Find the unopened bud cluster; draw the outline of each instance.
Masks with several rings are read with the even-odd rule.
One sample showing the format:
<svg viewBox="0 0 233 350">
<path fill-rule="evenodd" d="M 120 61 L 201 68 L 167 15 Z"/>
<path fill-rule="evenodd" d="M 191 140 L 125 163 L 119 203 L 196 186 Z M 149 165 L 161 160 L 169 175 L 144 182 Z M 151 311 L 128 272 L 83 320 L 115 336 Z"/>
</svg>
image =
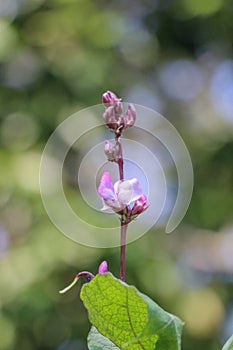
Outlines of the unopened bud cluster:
<svg viewBox="0 0 233 350">
<path fill-rule="evenodd" d="M 109 91 L 107 91 L 107 92 L 103 94 L 102 99 L 104 105 L 105 105 L 106 109 L 104 113 L 103 114 L 103 119 L 105 123 L 110 130 L 114 132 L 117 137 L 120 137 L 123 131 L 128 128 L 133 126 L 135 122 L 136 118 L 136 112 L 135 108 L 132 104 L 128 104 L 127 112 L 124 116 L 123 111 L 123 105 L 121 101 L 113 92 Z"/>
</svg>

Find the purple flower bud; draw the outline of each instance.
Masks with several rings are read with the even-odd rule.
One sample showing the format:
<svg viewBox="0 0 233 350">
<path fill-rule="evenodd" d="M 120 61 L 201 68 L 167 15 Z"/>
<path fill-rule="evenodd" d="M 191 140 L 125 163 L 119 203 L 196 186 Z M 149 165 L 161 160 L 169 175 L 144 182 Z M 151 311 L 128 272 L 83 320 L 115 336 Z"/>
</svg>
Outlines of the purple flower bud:
<svg viewBox="0 0 233 350">
<path fill-rule="evenodd" d="M 114 105 L 116 102 L 120 102 L 120 100 L 113 92 L 109 91 L 105 92 L 102 96 L 102 101 L 105 106 L 105 107 L 109 107 Z"/>
<path fill-rule="evenodd" d="M 98 272 L 99 274 L 103 274 L 107 272 L 108 272 L 108 265 L 106 261 L 104 261 L 99 265 Z"/>
<path fill-rule="evenodd" d="M 136 111 L 135 107 L 131 104 L 128 104 L 128 108 L 125 116 L 125 126 L 124 128 L 126 129 L 133 126 L 136 120 Z"/>
<path fill-rule="evenodd" d="M 147 209 L 149 205 L 147 197 L 143 194 L 135 201 L 135 202 L 131 211 L 131 215 L 133 216 L 141 214 L 141 213 Z"/>
<path fill-rule="evenodd" d="M 108 91 L 102 95 L 102 100 L 106 108 L 110 107 L 114 107 L 114 110 L 117 115 L 118 115 L 122 114 L 123 110 L 123 106 L 121 101 L 113 92 L 109 91 Z"/>
<path fill-rule="evenodd" d="M 103 119 L 106 124 L 110 129 L 115 130 L 118 128 L 118 120 L 116 115 L 114 106 L 111 106 L 107 108 L 103 114 Z"/>
</svg>

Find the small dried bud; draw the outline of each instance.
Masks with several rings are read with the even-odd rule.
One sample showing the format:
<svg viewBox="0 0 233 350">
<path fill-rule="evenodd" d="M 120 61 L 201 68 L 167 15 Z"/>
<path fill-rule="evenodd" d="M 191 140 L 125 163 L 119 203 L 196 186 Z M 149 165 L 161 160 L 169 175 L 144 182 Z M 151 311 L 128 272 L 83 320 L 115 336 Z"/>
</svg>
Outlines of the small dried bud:
<svg viewBox="0 0 233 350">
<path fill-rule="evenodd" d="M 103 274 L 107 272 L 108 272 L 108 265 L 106 261 L 104 261 L 99 265 L 98 272 L 99 274 Z"/>
<path fill-rule="evenodd" d="M 115 146 L 110 141 L 106 140 L 105 143 L 104 149 L 104 153 L 105 153 L 109 161 L 117 161 L 116 156 L 116 152 L 117 154 Z"/>
<path fill-rule="evenodd" d="M 120 102 L 120 99 L 112 92 L 110 91 L 108 91 L 102 95 L 102 101 L 105 106 L 105 107 L 109 107 L 114 105 L 115 103 Z"/>
<path fill-rule="evenodd" d="M 108 140 L 106 140 L 105 143 L 104 151 L 106 155 L 111 154 L 112 154 L 112 153 L 114 150 L 114 146 L 112 142 Z"/>
<path fill-rule="evenodd" d="M 136 120 L 136 111 L 135 107 L 131 104 L 128 104 L 128 108 L 125 116 L 125 129 L 130 127 L 133 126 Z"/>
</svg>

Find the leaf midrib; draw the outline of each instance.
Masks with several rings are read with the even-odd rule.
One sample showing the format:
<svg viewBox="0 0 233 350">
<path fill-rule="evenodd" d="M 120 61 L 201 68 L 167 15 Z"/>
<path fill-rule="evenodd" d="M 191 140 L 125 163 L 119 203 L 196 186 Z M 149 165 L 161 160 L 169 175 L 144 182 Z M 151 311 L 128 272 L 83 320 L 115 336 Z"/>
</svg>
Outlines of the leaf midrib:
<svg viewBox="0 0 233 350">
<path fill-rule="evenodd" d="M 126 306 L 127 314 L 128 316 L 131 329 L 132 332 L 135 338 L 137 338 L 137 334 L 135 333 L 131 319 L 129 311 L 128 296 L 128 290 L 126 287 Z M 146 350 L 140 340 L 137 341 L 138 345 L 140 345 L 143 350 Z"/>
</svg>

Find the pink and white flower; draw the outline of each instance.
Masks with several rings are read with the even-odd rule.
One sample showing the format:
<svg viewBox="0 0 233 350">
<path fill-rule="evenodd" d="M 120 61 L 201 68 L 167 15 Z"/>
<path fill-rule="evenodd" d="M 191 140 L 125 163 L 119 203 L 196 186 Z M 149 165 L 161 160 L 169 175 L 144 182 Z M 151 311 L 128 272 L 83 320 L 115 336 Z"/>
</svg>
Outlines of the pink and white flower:
<svg viewBox="0 0 233 350">
<path fill-rule="evenodd" d="M 115 212 L 122 212 L 125 208 L 130 215 L 136 216 L 144 211 L 148 207 L 148 203 L 147 198 L 142 192 L 141 186 L 138 179 L 134 178 L 130 180 L 118 181 L 113 185 L 109 172 L 105 172 L 102 176 L 98 190 L 98 192 L 102 198 L 104 202 L 104 206 L 102 210 L 111 209 Z"/>
</svg>

